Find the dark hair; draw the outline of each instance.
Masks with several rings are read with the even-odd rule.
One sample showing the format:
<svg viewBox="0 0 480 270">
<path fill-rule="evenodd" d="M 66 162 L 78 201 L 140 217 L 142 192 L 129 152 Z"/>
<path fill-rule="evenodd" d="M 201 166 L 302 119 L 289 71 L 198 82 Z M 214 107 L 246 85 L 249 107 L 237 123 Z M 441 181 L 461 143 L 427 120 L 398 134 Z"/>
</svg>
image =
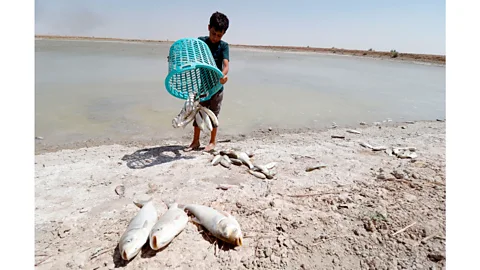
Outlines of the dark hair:
<svg viewBox="0 0 480 270">
<path fill-rule="evenodd" d="M 209 23 L 210 27 L 212 27 L 217 31 L 219 31 L 226 32 L 229 27 L 229 20 L 226 15 L 217 11 L 211 15 Z"/>
</svg>

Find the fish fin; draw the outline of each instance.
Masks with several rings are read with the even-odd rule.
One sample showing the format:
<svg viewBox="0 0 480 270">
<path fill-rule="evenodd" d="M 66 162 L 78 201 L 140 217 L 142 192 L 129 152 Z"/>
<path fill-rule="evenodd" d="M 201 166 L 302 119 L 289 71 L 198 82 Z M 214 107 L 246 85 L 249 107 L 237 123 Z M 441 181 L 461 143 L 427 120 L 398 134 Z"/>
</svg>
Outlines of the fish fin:
<svg viewBox="0 0 480 270">
<path fill-rule="evenodd" d="M 133 202 L 137 207 L 141 208 L 146 204 L 152 201 L 153 199 L 153 197 L 149 197 L 148 199 L 142 199 L 144 200 L 140 199 L 134 200 Z"/>
<path fill-rule="evenodd" d="M 195 217 L 191 217 L 191 221 L 194 223 L 201 225 L 201 222 Z"/>
<path fill-rule="evenodd" d="M 148 227 L 149 223 L 148 220 L 146 220 L 143 225 L 143 227 L 144 229 Z"/>
<path fill-rule="evenodd" d="M 232 217 L 232 215 L 228 212 L 221 210 L 217 210 L 217 211 L 226 217 Z"/>
</svg>

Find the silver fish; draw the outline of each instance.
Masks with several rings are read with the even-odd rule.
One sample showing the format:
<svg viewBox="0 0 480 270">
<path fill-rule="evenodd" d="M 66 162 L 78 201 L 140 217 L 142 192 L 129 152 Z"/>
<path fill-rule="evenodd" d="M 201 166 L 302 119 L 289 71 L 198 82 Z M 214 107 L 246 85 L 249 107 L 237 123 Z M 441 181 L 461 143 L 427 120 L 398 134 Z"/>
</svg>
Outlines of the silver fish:
<svg viewBox="0 0 480 270">
<path fill-rule="evenodd" d="M 235 218 L 231 214 L 216 210 L 210 207 L 195 204 L 185 205 L 185 210 L 187 210 L 195 216 L 193 222 L 201 225 L 207 230 L 214 236 L 219 239 L 225 242 L 232 244 L 236 246 L 241 246 L 243 241 L 243 237 L 241 229 L 239 224 Z"/>
<path fill-rule="evenodd" d="M 170 243 L 173 239 L 183 231 L 186 226 L 188 222 L 188 217 L 184 210 L 178 207 L 178 203 L 173 203 L 168 206 L 168 210 L 161 216 L 157 222 L 153 227 L 149 235 L 149 243 L 150 247 L 154 250 L 158 250 L 164 247 Z"/>
<path fill-rule="evenodd" d="M 135 257 L 139 252 L 148 239 L 150 231 L 155 224 L 157 220 L 157 212 L 153 204 L 152 197 L 150 199 L 144 202 L 134 202 L 137 207 L 141 208 L 139 212 L 136 215 L 130 222 L 126 230 L 121 237 L 118 245 L 119 249 L 122 259 L 128 261 Z"/>
<path fill-rule="evenodd" d="M 201 116 L 201 113 L 198 111 L 195 115 L 195 120 L 197 125 L 200 129 L 202 131 L 206 130 L 205 129 L 205 124 Z"/>
<path fill-rule="evenodd" d="M 254 166 L 250 160 L 249 156 L 244 152 L 235 152 L 235 154 L 239 160 L 240 160 L 246 165 L 250 168 L 248 169 L 253 169 L 254 167 Z"/>
<path fill-rule="evenodd" d="M 273 177 L 270 172 L 268 168 L 266 166 L 258 164 L 254 164 L 254 166 L 253 170 L 256 171 L 263 173 L 266 177 L 268 179 L 272 179 Z"/>
<path fill-rule="evenodd" d="M 260 172 L 252 170 L 253 169 L 249 169 L 248 172 L 254 176 L 261 179 L 265 179 L 266 177 L 266 175 Z"/>
<path fill-rule="evenodd" d="M 205 126 L 207 129 L 207 130 L 212 131 L 213 128 L 212 123 L 209 117 L 204 110 L 199 110 L 199 112 L 201 115 L 204 122 Z"/>
<path fill-rule="evenodd" d="M 223 155 L 218 155 L 214 156 L 214 157 L 211 162 L 212 165 L 215 166 L 219 164 L 223 157 L 221 156 Z"/>
<path fill-rule="evenodd" d="M 205 107 L 201 106 L 200 105 L 200 110 L 204 111 L 210 118 L 213 124 L 213 125 L 218 127 L 219 126 L 219 122 L 217 116 L 209 109 Z"/>
<path fill-rule="evenodd" d="M 241 160 L 234 158 L 229 158 L 232 163 L 233 164 L 239 166 L 243 165 L 243 162 Z"/>
<path fill-rule="evenodd" d="M 232 163 L 230 163 L 224 158 L 226 156 L 223 156 L 223 157 L 220 161 L 220 163 L 223 167 L 228 168 L 230 168 Z"/>
<path fill-rule="evenodd" d="M 346 130 L 346 132 L 354 134 L 361 134 L 361 132 L 356 130 L 348 129 L 350 130 Z"/>
<path fill-rule="evenodd" d="M 226 155 L 223 155 L 223 159 L 227 161 L 228 163 L 232 164 L 232 162 L 230 158 Z"/>
</svg>

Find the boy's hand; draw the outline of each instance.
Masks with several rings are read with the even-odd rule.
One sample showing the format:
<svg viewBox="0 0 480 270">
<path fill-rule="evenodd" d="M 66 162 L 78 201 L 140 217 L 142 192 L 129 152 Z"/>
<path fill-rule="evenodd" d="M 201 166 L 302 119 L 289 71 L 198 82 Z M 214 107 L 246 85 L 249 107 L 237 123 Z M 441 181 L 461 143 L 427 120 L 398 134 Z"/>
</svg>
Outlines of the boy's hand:
<svg viewBox="0 0 480 270">
<path fill-rule="evenodd" d="M 228 80 L 228 76 L 227 75 L 223 76 L 221 79 L 220 77 L 220 82 L 222 85 L 226 83 Z"/>
</svg>

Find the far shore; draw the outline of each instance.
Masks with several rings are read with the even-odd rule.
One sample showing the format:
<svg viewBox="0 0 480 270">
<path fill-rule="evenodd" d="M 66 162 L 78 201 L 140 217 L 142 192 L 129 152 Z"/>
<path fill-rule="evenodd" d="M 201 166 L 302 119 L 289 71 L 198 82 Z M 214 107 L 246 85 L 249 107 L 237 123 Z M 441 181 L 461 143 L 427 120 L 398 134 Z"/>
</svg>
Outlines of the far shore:
<svg viewBox="0 0 480 270">
<path fill-rule="evenodd" d="M 446 65 L 446 55 L 420 54 L 396 52 L 376 51 L 372 49 L 368 50 L 357 50 L 337 48 L 333 47 L 329 48 L 306 47 L 292 46 L 255 45 L 230 44 L 230 46 L 238 48 L 250 48 L 267 50 L 282 51 L 303 52 L 326 53 L 342 55 L 346 55 L 384 59 L 390 59 L 404 61 L 410 61 Z M 99 37 L 77 36 L 42 35 L 35 35 L 35 38 L 46 39 L 90 40 L 107 41 L 138 42 L 166 43 L 170 44 L 175 41 L 154 40 L 146 39 L 131 39 L 117 38 Z"/>
</svg>

